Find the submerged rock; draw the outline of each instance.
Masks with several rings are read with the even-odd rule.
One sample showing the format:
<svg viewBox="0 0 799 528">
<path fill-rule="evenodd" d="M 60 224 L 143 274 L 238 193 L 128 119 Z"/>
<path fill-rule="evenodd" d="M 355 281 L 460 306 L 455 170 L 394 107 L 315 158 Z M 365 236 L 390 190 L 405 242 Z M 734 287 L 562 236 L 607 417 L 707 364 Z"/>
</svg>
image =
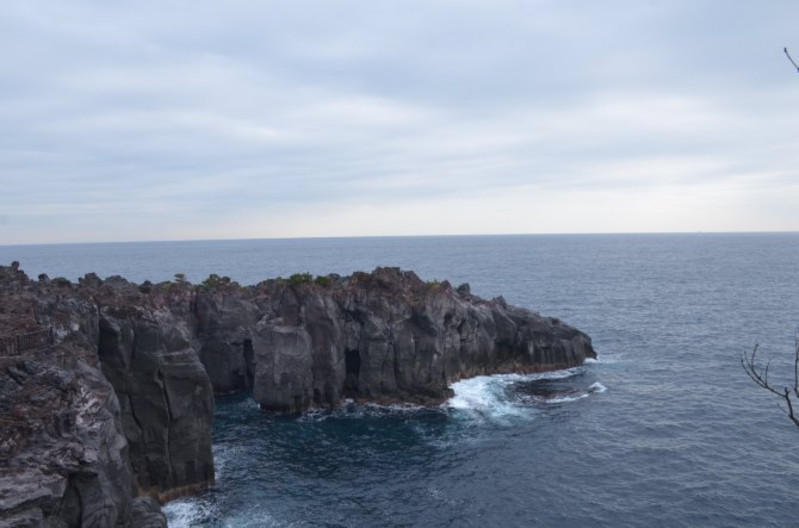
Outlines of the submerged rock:
<svg viewBox="0 0 799 528">
<path fill-rule="evenodd" d="M 214 393 L 249 391 L 264 410 L 295 414 L 311 407 L 333 407 L 348 398 L 379 402 L 439 403 L 451 396 L 450 383 L 480 374 L 541 371 L 572 367 L 595 355 L 589 336 L 557 320 L 507 305 L 503 299 L 485 300 L 471 294 L 468 284 L 453 289 L 448 282 L 424 282 L 412 272 L 387 267 L 346 277 L 297 275 L 244 288 L 226 278 L 213 277 L 196 287 L 184 281 L 135 285 L 118 276 L 103 280 L 89 273 L 76 284 L 62 278 L 32 281 L 16 266 L 0 268 L 0 409 L 3 419 L 0 443 L 0 522 L 10 526 L 165 526 L 165 521 L 150 497 L 162 501 L 209 486 L 215 481 L 211 437 Z"/>
</svg>

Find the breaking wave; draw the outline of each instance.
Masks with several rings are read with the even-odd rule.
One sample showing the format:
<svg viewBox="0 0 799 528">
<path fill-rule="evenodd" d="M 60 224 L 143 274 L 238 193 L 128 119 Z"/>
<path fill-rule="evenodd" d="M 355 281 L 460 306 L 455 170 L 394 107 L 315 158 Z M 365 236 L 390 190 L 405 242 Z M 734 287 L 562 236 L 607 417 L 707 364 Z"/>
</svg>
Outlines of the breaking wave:
<svg viewBox="0 0 799 528">
<path fill-rule="evenodd" d="M 519 417 L 533 417 L 540 406 L 573 402 L 606 391 L 607 387 L 599 382 L 594 382 L 587 386 L 584 378 L 587 371 L 586 365 L 568 369 L 543 373 L 482 376 L 462 380 L 451 385 L 455 395 L 445 403 L 445 407 L 455 413 L 480 420 L 487 420 L 501 423 Z"/>
</svg>

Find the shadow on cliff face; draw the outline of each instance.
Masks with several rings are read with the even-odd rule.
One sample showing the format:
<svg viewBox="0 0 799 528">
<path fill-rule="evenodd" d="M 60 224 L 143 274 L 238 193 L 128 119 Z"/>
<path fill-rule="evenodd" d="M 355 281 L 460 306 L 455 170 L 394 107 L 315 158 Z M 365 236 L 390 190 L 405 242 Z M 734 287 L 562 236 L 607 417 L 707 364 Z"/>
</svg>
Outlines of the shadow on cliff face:
<svg viewBox="0 0 799 528">
<path fill-rule="evenodd" d="M 357 397 L 358 395 L 360 370 L 361 368 L 361 360 L 359 350 L 347 349 L 345 352 L 345 370 L 346 374 L 344 388 L 344 395 L 348 397 Z"/>
</svg>

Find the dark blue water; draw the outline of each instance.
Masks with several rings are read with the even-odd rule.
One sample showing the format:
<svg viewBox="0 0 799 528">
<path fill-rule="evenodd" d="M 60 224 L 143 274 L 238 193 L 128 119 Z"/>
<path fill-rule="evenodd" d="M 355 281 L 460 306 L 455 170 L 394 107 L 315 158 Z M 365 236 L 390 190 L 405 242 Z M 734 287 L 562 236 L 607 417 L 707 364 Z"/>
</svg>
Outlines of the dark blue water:
<svg viewBox="0 0 799 528">
<path fill-rule="evenodd" d="M 422 278 L 471 283 L 473 292 L 488 297 L 501 294 L 510 302 L 561 318 L 592 335 L 601 359 L 580 368 L 544 376 L 479 378 L 456 385 L 457 397 L 439 409 L 406 409 L 349 406 L 332 414 L 311 414 L 295 420 L 263 415 L 247 397 L 219 400 L 214 434 L 218 486 L 201 497 L 172 503 L 166 507 L 174 526 L 799 526 L 799 429 L 790 424 L 770 397 L 751 383 L 740 368 L 739 357 L 757 342 L 772 356 L 773 377 L 789 366 L 799 314 L 799 234 L 687 235 L 521 236 L 293 240 L 0 247 L 0 261 L 18 260 L 31 276 L 43 272 L 75 279 L 87 271 L 160 281 L 182 272 L 195 282 L 214 272 L 247 283 L 300 271 L 348 273 L 387 264 L 416 270 Z"/>
</svg>

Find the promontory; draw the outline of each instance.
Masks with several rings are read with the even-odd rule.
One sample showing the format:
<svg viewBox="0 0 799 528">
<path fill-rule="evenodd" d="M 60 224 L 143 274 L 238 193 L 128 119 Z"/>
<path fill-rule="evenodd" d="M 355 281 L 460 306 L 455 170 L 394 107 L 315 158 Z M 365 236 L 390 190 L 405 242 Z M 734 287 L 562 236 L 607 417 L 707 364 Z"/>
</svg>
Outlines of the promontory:
<svg viewBox="0 0 799 528">
<path fill-rule="evenodd" d="M 215 274 L 196 286 L 179 276 L 172 282 L 134 284 L 118 276 L 102 279 L 90 272 L 77 282 L 42 275 L 32 280 L 15 264 L 0 267 L 0 525 L 18 527 L 166 527 L 159 502 L 211 486 L 215 480 L 211 438 L 215 394 L 248 392 L 266 412 L 297 414 L 311 408 L 334 408 L 347 399 L 367 402 L 439 405 L 451 396 L 450 384 L 460 379 L 485 374 L 542 371 L 574 367 L 595 356 L 589 336 L 556 319 L 507 304 L 501 297 L 488 301 L 472 294 L 467 284 L 455 288 L 446 281 L 423 282 L 414 272 L 387 267 L 348 276 L 298 274 L 245 287 Z"/>
</svg>

